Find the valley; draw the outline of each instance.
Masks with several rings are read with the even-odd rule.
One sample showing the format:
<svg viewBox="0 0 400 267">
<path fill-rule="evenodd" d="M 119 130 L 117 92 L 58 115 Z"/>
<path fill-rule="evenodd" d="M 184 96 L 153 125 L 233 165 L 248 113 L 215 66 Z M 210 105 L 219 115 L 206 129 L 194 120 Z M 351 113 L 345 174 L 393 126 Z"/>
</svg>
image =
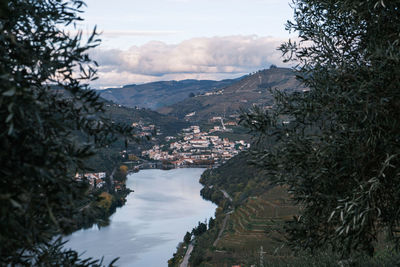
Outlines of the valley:
<svg viewBox="0 0 400 267">
<path fill-rule="evenodd" d="M 268 109 L 273 108 L 273 97 L 270 90 L 278 90 L 288 92 L 305 90 L 296 80 L 295 74 L 289 69 L 275 67 L 253 73 L 236 80 L 224 80 L 219 82 L 186 80 L 178 82 L 162 82 L 131 86 L 109 90 L 107 94 L 115 96 L 113 101 L 105 100 L 106 114 L 116 123 L 122 123 L 133 126 L 137 131 L 138 143 L 132 143 L 126 148 L 123 140 L 118 140 L 112 146 L 112 150 L 118 150 L 124 161 L 131 155 L 148 160 L 164 161 L 164 163 L 174 166 L 190 165 L 197 161 L 201 161 L 206 165 L 224 162 L 245 148 L 250 146 L 251 138 L 246 129 L 240 125 L 240 113 L 255 105 Z M 158 102 L 167 94 L 171 97 L 175 97 L 175 93 L 179 92 L 176 100 L 183 99 L 179 102 L 153 110 L 149 108 L 129 107 L 134 104 L 126 104 L 127 99 L 133 99 L 134 94 L 128 97 L 133 92 L 138 92 L 139 89 L 142 95 L 157 101 L 156 106 L 164 105 L 164 102 Z M 105 153 L 100 153 L 90 162 L 94 168 L 107 166 L 101 155 Z M 186 90 L 192 90 L 194 87 L 202 89 L 202 93 L 190 96 L 188 91 L 183 96 L 182 92 Z M 189 129 L 192 134 L 187 136 L 184 129 Z M 101 91 L 99 95 L 104 96 L 105 91 Z M 149 106 L 147 102 L 142 102 L 144 106 Z M 155 86 L 157 90 L 147 89 Z M 110 152 L 110 148 L 104 151 Z M 229 151 L 223 147 L 230 148 Z"/>
<path fill-rule="evenodd" d="M 400 266 L 400 89 L 400 0 L 280 1 L 217 1 L 161 0 L 147 1 L 63 0 L 29 1 L 9 0 L 0 2 L 1 157 L 0 218 L 0 266 L 59 266 L 232 267 L 334 266 L 349 267 Z"/>
<path fill-rule="evenodd" d="M 287 92 L 306 91 L 304 87 L 300 86 L 291 70 L 279 68 L 272 68 L 251 74 L 227 86 L 189 97 L 171 105 L 159 108 L 155 111 L 147 109 L 124 107 L 123 101 L 110 104 L 111 113 L 115 120 L 128 122 L 139 130 L 139 135 L 150 138 L 136 146 L 132 144 L 122 153 L 126 157 L 139 159 L 136 164 L 141 164 L 143 160 L 159 162 L 165 167 L 205 166 L 209 167 L 200 178 L 203 188 L 200 193 L 205 199 L 210 200 L 218 205 L 215 215 L 215 223 L 203 234 L 196 236 L 192 244 L 181 243 L 170 262 L 169 266 L 180 266 L 188 248 L 193 249 L 185 258 L 192 266 L 216 266 L 242 264 L 246 266 L 259 263 L 261 254 L 265 261 L 272 261 L 288 254 L 287 248 L 280 248 L 284 222 L 292 218 L 298 211 L 283 188 L 271 185 L 257 168 L 249 164 L 251 157 L 246 151 L 251 149 L 252 137 L 240 123 L 240 113 L 255 105 L 269 110 L 274 104 L 271 89 Z"/>
</svg>

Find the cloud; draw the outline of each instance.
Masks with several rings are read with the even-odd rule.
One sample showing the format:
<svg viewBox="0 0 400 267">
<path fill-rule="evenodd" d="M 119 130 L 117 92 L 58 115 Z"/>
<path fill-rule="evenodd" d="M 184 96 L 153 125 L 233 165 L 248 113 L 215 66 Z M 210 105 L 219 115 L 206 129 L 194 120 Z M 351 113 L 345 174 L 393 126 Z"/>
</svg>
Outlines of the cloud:
<svg viewBox="0 0 400 267">
<path fill-rule="evenodd" d="M 153 36 L 168 35 L 172 35 L 180 33 L 177 31 L 136 31 L 130 30 L 132 31 L 105 31 L 100 35 L 107 37 L 112 37 L 131 36 Z"/>
<path fill-rule="evenodd" d="M 127 50 L 111 49 L 97 49 L 92 52 L 92 56 L 99 64 L 99 83 L 116 85 L 121 84 L 146 82 L 171 79 L 181 80 L 186 78 L 215 79 L 231 77 L 268 67 L 272 64 L 283 65 L 280 51 L 275 50 L 284 40 L 271 37 L 260 37 L 253 35 L 249 36 L 233 36 L 189 39 L 178 44 L 168 44 L 161 42 L 153 41 L 141 46 L 133 46 Z"/>
<path fill-rule="evenodd" d="M 112 38 L 116 37 L 133 36 L 154 36 L 173 35 L 181 33 L 178 31 L 155 30 L 151 31 L 142 30 L 109 30 L 101 31 L 97 30 L 97 32 L 101 34 L 102 37 L 107 37 Z M 72 34 L 70 35 L 74 36 L 81 32 L 77 30 L 67 30 L 67 33 Z M 84 30 L 82 32 L 83 36 L 87 36 L 89 37 L 92 33 L 94 31 Z"/>
</svg>

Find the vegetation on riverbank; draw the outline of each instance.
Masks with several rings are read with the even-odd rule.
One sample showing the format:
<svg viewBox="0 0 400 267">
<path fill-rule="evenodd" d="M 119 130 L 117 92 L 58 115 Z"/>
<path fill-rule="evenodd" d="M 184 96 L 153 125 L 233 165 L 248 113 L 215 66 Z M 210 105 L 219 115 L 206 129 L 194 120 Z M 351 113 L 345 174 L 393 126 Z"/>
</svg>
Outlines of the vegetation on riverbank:
<svg viewBox="0 0 400 267">
<path fill-rule="evenodd" d="M 260 174 L 254 167 L 247 164 L 250 156 L 244 152 L 218 168 L 205 171 L 200 180 L 204 187 L 201 192 L 203 197 L 218 204 L 215 220 L 212 228 L 197 238 L 194 243 L 194 248 L 190 258 L 191 266 L 221 266 L 225 264 L 259 264 L 259 251 L 262 246 L 266 254 L 273 256 L 277 247 L 282 246 L 277 240 L 282 239 L 283 223 L 298 211 L 290 201 L 286 191 L 282 188 L 269 185 L 256 182 Z M 281 255 L 288 255 L 287 249 L 280 249 Z M 176 261 L 183 256 L 177 251 Z M 228 197 L 221 192 L 225 187 Z"/>
<path fill-rule="evenodd" d="M 210 234 L 217 234 L 219 230 L 215 227 L 216 223 L 215 219 L 211 217 L 207 225 L 207 221 L 198 223 L 198 226 L 194 227 L 190 233 L 188 231 L 185 235 L 182 242 L 177 245 L 177 249 L 176 253 L 174 253 L 172 258 L 168 262 L 168 267 L 175 267 L 180 266 L 184 258 L 191 246 L 203 241 L 204 239 L 208 240 Z M 190 257 L 191 263 L 194 257 L 192 252 Z M 194 260 L 196 262 L 201 261 L 202 257 Z"/>
<path fill-rule="evenodd" d="M 70 228 L 65 234 L 69 234 L 82 228 L 86 229 L 92 227 L 95 223 L 99 226 L 104 226 L 108 225 L 108 218 L 115 212 L 118 207 L 122 207 L 126 203 L 126 198 L 132 191 L 126 187 L 126 181 L 128 172 L 128 168 L 124 165 L 121 165 L 105 178 L 106 183 L 102 187 L 90 186 L 86 180 L 80 181 L 88 188 L 84 194 L 88 197 L 85 201 L 80 201 L 75 204 L 81 212 L 75 215 L 71 218 L 71 224 Z"/>
</svg>

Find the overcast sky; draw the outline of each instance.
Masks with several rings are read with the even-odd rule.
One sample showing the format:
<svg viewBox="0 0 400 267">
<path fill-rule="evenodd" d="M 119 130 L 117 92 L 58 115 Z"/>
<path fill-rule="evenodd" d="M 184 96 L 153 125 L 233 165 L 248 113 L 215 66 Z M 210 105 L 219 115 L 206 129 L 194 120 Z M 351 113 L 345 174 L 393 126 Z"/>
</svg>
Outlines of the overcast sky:
<svg viewBox="0 0 400 267">
<path fill-rule="evenodd" d="M 92 52 L 92 57 L 100 63 L 99 78 L 93 86 L 97 87 L 118 86 L 126 84 L 147 82 L 161 80 L 179 80 L 188 78 L 203 79 L 219 79 L 237 77 L 263 68 L 267 68 L 272 64 L 284 66 L 279 52 L 275 49 L 290 37 L 284 26 L 287 20 L 292 19 L 293 13 L 288 0 L 100 0 L 86 0 L 87 5 L 82 16 L 85 20 L 79 27 L 89 31 L 95 24 L 102 33 L 102 45 Z"/>
</svg>

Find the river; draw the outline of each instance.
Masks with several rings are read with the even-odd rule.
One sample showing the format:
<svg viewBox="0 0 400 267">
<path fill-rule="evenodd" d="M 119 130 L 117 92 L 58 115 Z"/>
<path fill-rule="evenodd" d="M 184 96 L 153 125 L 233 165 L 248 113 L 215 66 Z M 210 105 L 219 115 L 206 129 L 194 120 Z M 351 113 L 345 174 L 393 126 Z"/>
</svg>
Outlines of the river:
<svg viewBox="0 0 400 267">
<path fill-rule="evenodd" d="M 99 229 L 96 225 L 90 229 L 78 231 L 67 237 L 68 242 L 66 247 L 70 247 L 80 252 L 85 252 L 82 257 L 104 258 L 106 264 L 116 257 L 120 257 L 116 264 L 120 266 L 135 266 L 156 267 L 167 266 L 167 262 L 176 250 L 177 243 L 181 242 L 186 232 L 197 226 L 198 222 L 214 216 L 216 206 L 212 203 L 202 199 L 200 195 L 201 186 L 198 181 L 204 169 L 196 168 L 185 168 L 187 169 L 160 170 L 154 169 L 141 171 L 128 176 L 127 187 L 135 191 L 128 196 L 126 204 L 120 208 L 110 217 L 110 225 Z"/>
</svg>

